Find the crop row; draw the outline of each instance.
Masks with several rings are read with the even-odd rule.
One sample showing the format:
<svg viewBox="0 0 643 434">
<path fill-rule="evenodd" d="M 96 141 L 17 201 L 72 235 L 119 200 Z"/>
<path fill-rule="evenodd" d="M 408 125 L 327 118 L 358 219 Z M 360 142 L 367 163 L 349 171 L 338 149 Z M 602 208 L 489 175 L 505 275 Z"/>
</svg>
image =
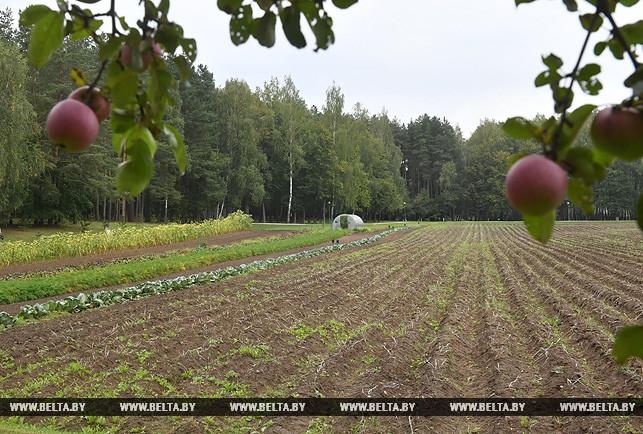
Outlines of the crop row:
<svg viewBox="0 0 643 434">
<path fill-rule="evenodd" d="M 227 246 L 214 246 L 210 248 L 200 248 L 148 260 L 131 259 L 127 262 L 67 271 L 51 275 L 9 280 L 3 283 L 0 289 L 0 305 L 38 299 L 75 292 L 87 291 L 108 286 L 129 284 L 215 264 L 259 255 L 276 253 L 321 244 L 346 234 L 349 230 L 327 230 L 301 233 L 280 239 L 256 239 L 251 242 Z"/>
<path fill-rule="evenodd" d="M 110 251 L 145 247 L 175 243 L 191 239 L 250 229 L 252 221 L 251 217 L 238 211 L 222 219 L 190 224 L 170 224 L 147 228 L 130 227 L 113 229 L 97 233 L 88 232 L 84 233 L 62 233 L 40 238 L 31 242 L 17 241 L 4 243 L 0 252 L 0 266 L 39 261 L 96 254 Z"/>
<path fill-rule="evenodd" d="M 60 300 L 50 301 L 42 304 L 28 305 L 23 306 L 17 316 L 13 316 L 5 312 L 0 312 L 0 326 L 8 327 L 14 325 L 18 319 L 34 319 L 41 318 L 55 312 L 63 312 L 74 313 L 92 308 L 116 304 L 152 295 L 181 290 L 196 285 L 201 285 L 252 272 L 258 271 L 340 250 L 351 248 L 374 242 L 391 233 L 405 228 L 395 228 L 367 238 L 342 244 L 335 244 L 297 253 L 255 261 L 237 266 L 232 266 L 209 272 L 204 272 L 170 279 L 147 282 L 127 288 L 110 291 L 104 291 L 88 294 L 83 293 Z"/>
</svg>

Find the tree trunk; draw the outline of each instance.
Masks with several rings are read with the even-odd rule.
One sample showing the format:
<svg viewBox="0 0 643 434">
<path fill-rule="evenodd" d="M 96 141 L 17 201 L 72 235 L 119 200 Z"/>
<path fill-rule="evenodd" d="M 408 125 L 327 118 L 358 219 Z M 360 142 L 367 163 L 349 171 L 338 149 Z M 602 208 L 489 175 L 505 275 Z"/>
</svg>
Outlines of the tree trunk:
<svg viewBox="0 0 643 434">
<path fill-rule="evenodd" d="M 100 221 L 100 198 L 98 193 L 96 193 L 96 206 L 95 208 L 96 214 L 95 213 L 96 221 Z"/>
<path fill-rule="evenodd" d="M 164 204 L 164 221 L 167 222 L 168 220 L 168 197 L 166 194 Z"/>
<path fill-rule="evenodd" d="M 292 144 L 291 146 L 291 150 L 289 153 L 289 197 L 288 204 L 287 223 L 290 223 L 290 218 L 292 206 L 293 186 L 293 163 Z"/>
</svg>

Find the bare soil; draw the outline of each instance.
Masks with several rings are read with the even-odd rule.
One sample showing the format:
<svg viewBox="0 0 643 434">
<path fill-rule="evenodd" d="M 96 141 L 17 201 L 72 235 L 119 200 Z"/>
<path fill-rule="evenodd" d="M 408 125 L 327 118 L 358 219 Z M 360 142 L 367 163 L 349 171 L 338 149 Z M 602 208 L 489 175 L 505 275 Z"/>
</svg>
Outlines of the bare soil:
<svg viewBox="0 0 643 434">
<path fill-rule="evenodd" d="M 643 395 L 643 364 L 637 360 L 619 368 L 609 354 L 614 332 L 623 325 L 640 322 L 643 244 L 637 229 L 622 225 L 559 225 L 550 244 L 543 246 L 531 240 L 521 224 L 456 224 L 401 232 L 375 244 L 310 259 L 237 278 L 73 315 L 66 315 L 0 331 L 0 388 L 6 396 L 265 397 L 269 396 L 332 397 L 624 397 Z M 145 427 L 147 432 L 246 432 L 301 433 L 314 426 L 317 432 L 403 433 L 518 432 L 637 432 L 643 429 L 641 418 L 575 417 L 413 417 L 362 418 L 358 417 L 156 418 L 130 417 L 107 421 L 107 426 L 123 432 Z M 71 430 L 88 426 L 85 418 L 57 418 L 57 423 Z"/>
</svg>

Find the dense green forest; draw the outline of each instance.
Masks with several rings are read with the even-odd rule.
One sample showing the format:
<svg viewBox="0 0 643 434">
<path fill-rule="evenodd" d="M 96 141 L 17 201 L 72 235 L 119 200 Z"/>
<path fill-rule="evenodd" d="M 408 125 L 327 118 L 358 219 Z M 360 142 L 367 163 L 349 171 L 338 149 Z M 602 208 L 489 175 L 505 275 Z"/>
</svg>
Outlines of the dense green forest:
<svg viewBox="0 0 643 434">
<path fill-rule="evenodd" d="M 90 41 L 68 41 L 43 68 L 30 67 L 25 57 L 28 35 L 14 26 L 11 10 L 0 11 L 0 222 L 4 224 L 11 220 L 36 224 L 56 224 L 63 221 L 100 220 L 186 221 L 217 217 L 239 209 L 252 214 L 256 221 L 309 222 L 342 212 L 356 212 L 366 220 L 409 219 L 500 220 L 521 218 L 506 201 L 502 187 L 510 155 L 519 152 L 538 151 L 538 144 L 507 138 L 499 122 L 484 119 L 468 139 L 450 121 L 426 114 L 406 123 L 388 117 L 386 111 L 373 115 L 359 103 L 348 109 L 340 86 L 330 83 L 323 108 L 307 105 L 290 77 L 272 78 L 253 91 L 242 79 L 235 79 L 219 84 L 206 66 L 194 67 L 190 84 L 173 90 L 176 104 L 169 114 L 171 122 L 183 133 L 189 156 L 187 171 L 180 178 L 170 147 L 161 145 L 155 157 L 155 176 L 149 187 L 137 197 L 124 199 L 117 193 L 113 172 L 119 159 L 113 149 L 110 130 L 103 125 L 98 141 L 84 154 L 68 154 L 51 146 L 44 131 L 44 121 L 50 108 L 74 89 L 69 68 L 78 66 L 89 78 L 98 72 L 96 49 Z M 596 213 L 588 218 L 633 218 L 637 194 L 643 187 L 643 163 L 617 161 L 595 189 Z M 565 200 L 558 213 L 559 220 L 586 218 Z M 589 131 L 583 131 L 578 139 L 589 146 Z"/>
</svg>

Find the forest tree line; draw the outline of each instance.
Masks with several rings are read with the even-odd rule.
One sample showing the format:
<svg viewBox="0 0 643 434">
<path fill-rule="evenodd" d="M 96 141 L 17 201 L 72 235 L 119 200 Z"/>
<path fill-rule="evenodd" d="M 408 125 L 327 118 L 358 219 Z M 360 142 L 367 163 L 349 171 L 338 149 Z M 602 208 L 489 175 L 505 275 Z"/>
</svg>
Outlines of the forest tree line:
<svg viewBox="0 0 643 434">
<path fill-rule="evenodd" d="M 232 79 L 219 86 L 207 66 L 194 66 L 190 84 L 173 90 L 176 104 L 169 114 L 169 122 L 182 133 L 189 153 L 186 174 L 180 177 L 170 147 L 162 143 L 155 157 L 155 176 L 147 189 L 135 198 L 122 198 L 115 189 L 114 172 L 119 160 L 113 149 L 111 131 L 103 124 L 97 141 L 86 153 L 69 154 L 52 147 L 43 129 L 49 109 L 73 90 L 70 67 L 80 68 L 87 77 L 94 77 L 98 70 L 96 48 L 90 41 L 67 41 L 46 66 L 34 69 L 26 60 L 27 33 L 14 27 L 11 10 L 0 11 L 0 222 L 16 221 L 43 224 L 85 220 L 191 221 L 222 216 L 239 209 L 251 214 L 256 221 L 302 222 L 318 221 L 341 212 L 358 213 L 366 220 L 406 219 L 411 220 L 512 220 L 521 218 L 505 200 L 503 184 L 510 155 L 519 152 L 538 152 L 537 143 L 514 140 L 504 134 L 499 122 L 484 119 L 468 139 L 447 120 L 425 114 L 405 124 L 383 112 L 373 115 L 359 103 L 348 109 L 340 86 L 330 84 L 323 107 L 308 106 L 290 77 L 272 78 L 254 91 L 242 79 Z M 634 218 L 637 194 L 643 187 L 643 163 L 616 162 L 595 189 L 596 213 L 588 218 Z M 566 201 L 559 209 L 558 219 L 587 218 Z M 589 131 L 583 130 L 578 139 L 589 146 Z"/>
</svg>

